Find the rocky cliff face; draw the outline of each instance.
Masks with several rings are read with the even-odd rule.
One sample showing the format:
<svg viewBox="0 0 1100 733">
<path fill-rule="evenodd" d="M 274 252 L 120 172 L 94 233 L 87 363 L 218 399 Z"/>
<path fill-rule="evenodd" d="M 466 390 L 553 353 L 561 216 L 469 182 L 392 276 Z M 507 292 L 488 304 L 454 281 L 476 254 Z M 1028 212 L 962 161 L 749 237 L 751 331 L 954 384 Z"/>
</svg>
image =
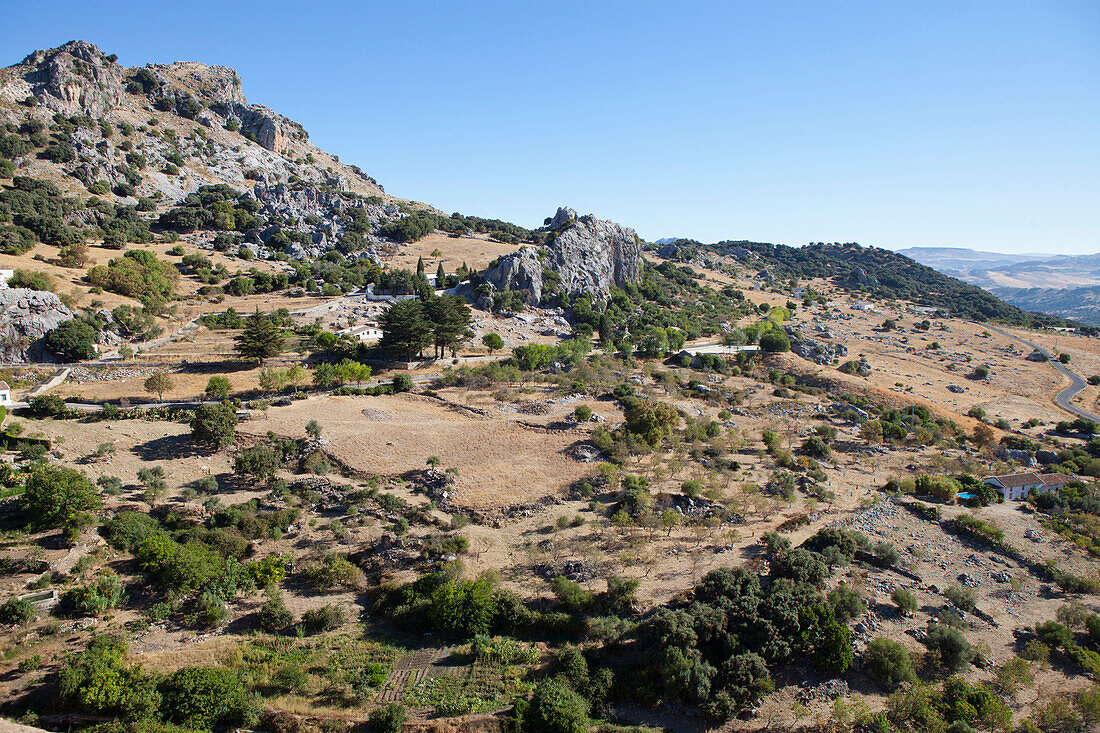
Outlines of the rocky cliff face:
<svg viewBox="0 0 1100 733">
<path fill-rule="evenodd" d="M 75 317 L 75 313 L 65 306 L 54 293 L 21 288 L 0 288 L 0 358 L 5 362 L 21 362 L 43 356 L 42 337 L 60 324 Z"/>
<path fill-rule="evenodd" d="M 21 125 L 40 122 L 46 130 L 54 129 L 54 113 L 76 118 L 76 128 L 54 132 L 53 137 L 73 148 L 71 157 L 46 161 L 35 149 L 15 160 L 24 175 L 53 181 L 68 195 L 86 198 L 90 184 L 101 179 L 112 189 L 133 177 L 132 151 L 145 163 L 136 165 L 140 178 L 133 195 L 99 194 L 131 206 L 136 196 L 157 197 L 167 203 L 177 201 L 203 185 L 223 183 L 242 191 L 252 188 L 257 181 L 270 186 L 291 182 L 306 186 L 327 187 L 364 196 L 385 196 L 381 185 L 356 167 L 345 165 L 312 144 L 302 125 L 246 98 L 237 72 L 227 67 L 184 62 L 125 68 L 90 42 L 72 41 L 56 49 L 35 51 L 18 64 L 0 70 L 0 122 Z"/>
<path fill-rule="evenodd" d="M 68 115 L 86 114 L 95 117 L 101 116 L 118 106 L 124 94 L 123 69 L 113 57 L 108 57 L 94 45 L 83 41 L 72 41 L 56 49 L 36 51 L 25 58 L 19 66 L 18 70 L 27 87 L 26 91 L 48 109 Z"/>
<path fill-rule="evenodd" d="M 511 289 L 520 292 L 528 304 L 537 305 L 543 298 L 544 272 L 549 271 L 557 273 L 561 289 L 572 297 L 588 291 L 599 298 L 608 298 L 612 285 L 622 287 L 641 278 L 641 245 L 633 230 L 611 222 L 599 220 L 592 215 L 578 217 L 575 211 L 563 207 L 547 222 L 554 239 L 540 251 L 528 247 L 502 258 L 486 274 L 485 280 L 496 291 Z"/>
</svg>

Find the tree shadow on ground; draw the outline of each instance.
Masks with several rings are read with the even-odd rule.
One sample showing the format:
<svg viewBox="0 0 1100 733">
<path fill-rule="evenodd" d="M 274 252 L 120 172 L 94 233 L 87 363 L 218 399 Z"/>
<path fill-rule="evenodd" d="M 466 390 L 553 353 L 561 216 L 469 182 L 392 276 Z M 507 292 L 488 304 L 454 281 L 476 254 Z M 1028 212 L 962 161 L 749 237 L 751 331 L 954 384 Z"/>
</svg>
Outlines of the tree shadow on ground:
<svg viewBox="0 0 1100 733">
<path fill-rule="evenodd" d="M 169 435 L 161 438 L 156 438 L 134 446 L 131 451 L 144 461 L 200 457 L 211 455 L 208 451 L 195 445 L 189 435 Z"/>
</svg>

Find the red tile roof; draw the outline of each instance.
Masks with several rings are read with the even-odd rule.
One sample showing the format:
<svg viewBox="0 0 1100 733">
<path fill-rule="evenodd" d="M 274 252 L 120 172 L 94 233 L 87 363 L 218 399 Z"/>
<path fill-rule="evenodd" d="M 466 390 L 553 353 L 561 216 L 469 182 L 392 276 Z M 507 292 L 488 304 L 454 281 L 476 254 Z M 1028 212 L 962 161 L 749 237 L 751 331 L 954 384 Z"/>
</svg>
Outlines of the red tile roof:
<svg viewBox="0 0 1100 733">
<path fill-rule="evenodd" d="M 1041 485 L 1044 481 L 1039 474 L 1033 473 L 1022 473 L 1017 474 L 994 476 L 988 478 L 996 481 L 1006 488 L 1020 487 L 1025 486 Z"/>
</svg>

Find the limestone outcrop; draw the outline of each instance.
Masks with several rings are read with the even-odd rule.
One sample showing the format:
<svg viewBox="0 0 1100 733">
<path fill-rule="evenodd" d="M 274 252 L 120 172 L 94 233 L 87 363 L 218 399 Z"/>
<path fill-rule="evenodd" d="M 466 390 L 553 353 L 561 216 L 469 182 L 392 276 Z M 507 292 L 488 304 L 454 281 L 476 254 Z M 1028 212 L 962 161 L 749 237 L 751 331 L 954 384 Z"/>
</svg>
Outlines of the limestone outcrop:
<svg viewBox="0 0 1100 733">
<path fill-rule="evenodd" d="M 55 293 L 24 288 L 1 288 L 0 293 L 0 359 L 8 363 L 16 363 L 31 360 L 41 355 L 44 350 L 41 338 L 62 323 L 74 318 L 76 314 L 62 303 Z"/>
<path fill-rule="evenodd" d="M 547 222 L 551 240 L 541 249 L 528 247 L 501 258 L 487 271 L 485 280 L 496 291 L 510 289 L 520 293 L 526 303 L 533 305 L 541 303 L 548 280 L 546 272 L 556 273 L 561 290 L 572 297 L 587 292 L 601 299 L 608 297 L 612 286 L 623 287 L 641 277 L 641 243 L 633 230 L 615 223 L 597 219 L 591 214 L 579 218 L 574 210 L 562 207 Z"/>
<path fill-rule="evenodd" d="M 66 115 L 86 114 L 98 118 L 118 106 L 124 94 L 123 79 L 124 70 L 114 57 L 108 57 L 93 44 L 82 41 L 71 41 L 56 49 L 36 51 L 25 58 L 19 66 L 23 80 L 30 85 L 29 91 L 43 106 Z"/>
</svg>

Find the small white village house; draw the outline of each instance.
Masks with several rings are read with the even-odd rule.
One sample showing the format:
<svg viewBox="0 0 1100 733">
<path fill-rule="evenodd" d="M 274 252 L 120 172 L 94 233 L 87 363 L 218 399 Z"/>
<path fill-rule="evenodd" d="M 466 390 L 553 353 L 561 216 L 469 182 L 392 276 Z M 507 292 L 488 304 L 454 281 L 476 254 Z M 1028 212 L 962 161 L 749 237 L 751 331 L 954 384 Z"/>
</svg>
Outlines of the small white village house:
<svg viewBox="0 0 1100 733">
<path fill-rule="evenodd" d="M 1032 491 L 1043 493 L 1057 489 L 1075 480 L 1072 476 L 1057 473 L 1045 474 L 1028 472 L 1022 473 L 988 477 L 983 482 L 991 487 L 1007 501 L 1021 501 L 1026 499 Z"/>
<path fill-rule="evenodd" d="M 7 406 L 13 403 L 11 396 L 11 387 L 5 382 L 0 380 L 0 406 Z"/>
</svg>

